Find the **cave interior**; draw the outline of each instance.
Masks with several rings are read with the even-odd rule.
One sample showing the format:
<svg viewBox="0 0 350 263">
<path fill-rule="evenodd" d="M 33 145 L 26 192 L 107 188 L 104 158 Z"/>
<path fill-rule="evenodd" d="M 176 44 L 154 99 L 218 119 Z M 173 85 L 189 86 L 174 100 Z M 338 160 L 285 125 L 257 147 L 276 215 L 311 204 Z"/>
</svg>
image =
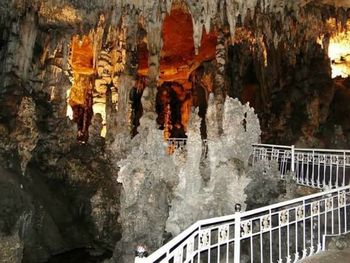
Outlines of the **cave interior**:
<svg viewBox="0 0 350 263">
<path fill-rule="evenodd" d="M 249 169 L 242 160 L 253 137 L 260 137 L 255 142 L 314 148 L 350 149 L 350 2 L 346 0 L 296 0 L 251 0 L 200 1 L 182 0 L 150 1 L 14 0 L 0 3 L 0 75 L 0 208 L 0 252 L 6 262 L 79 262 L 77 258 L 86 257 L 86 262 L 99 262 L 110 257 L 111 262 L 130 263 L 130 250 L 138 241 L 149 242 L 151 251 L 174 235 L 167 230 L 172 223 L 169 215 L 177 210 L 176 198 L 190 196 L 178 194 L 182 174 L 193 175 L 193 184 L 216 196 L 217 187 L 209 187 L 217 170 L 222 166 L 207 153 L 197 152 L 198 160 L 189 148 L 182 161 L 168 145 L 169 141 L 176 140 L 204 142 L 229 138 L 227 145 L 243 152 L 221 159 L 238 174 Z M 131 226 L 135 219 L 147 224 L 161 221 L 156 237 Z M 255 124 L 252 110 L 261 130 L 249 137 Z M 220 157 L 227 147 L 223 143 L 215 149 Z M 147 188 L 157 191 L 158 200 Z M 157 177 L 169 173 L 169 178 Z M 156 211 L 154 217 L 147 209 Z"/>
</svg>

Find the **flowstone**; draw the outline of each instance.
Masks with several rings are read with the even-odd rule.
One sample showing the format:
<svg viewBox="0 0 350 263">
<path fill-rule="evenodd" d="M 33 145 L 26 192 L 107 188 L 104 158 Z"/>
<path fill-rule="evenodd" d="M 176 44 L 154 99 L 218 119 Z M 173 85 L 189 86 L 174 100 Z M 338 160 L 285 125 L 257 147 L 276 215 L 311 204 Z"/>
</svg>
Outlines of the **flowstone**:
<svg viewBox="0 0 350 263">
<path fill-rule="evenodd" d="M 239 202 L 244 210 L 246 197 L 244 190 L 251 181 L 246 175 L 246 168 L 253 143 L 258 143 L 260 132 L 258 119 L 252 108 L 228 97 L 224 105 L 223 122 L 223 134 L 219 135 L 218 129 L 209 129 L 209 140 L 206 145 L 201 139 L 200 130 L 201 121 L 196 110 L 191 114 L 188 129 L 188 139 L 184 150 L 176 149 L 174 154 L 168 155 L 164 144 L 163 133 L 155 127 L 155 121 L 149 113 L 142 118 L 139 133 L 131 142 L 132 147 L 126 158 L 118 163 L 119 169 L 118 180 L 122 185 L 120 221 L 122 225 L 122 239 L 118 244 L 113 258 L 119 262 L 133 262 L 133 250 L 138 245 L 145 245 L 150 253 L 161 246 L 167 237 L 176 235 L 198 220 L 212 217 L 225 215 L 234 213 L 234 205 Z M 216 108 L 212 98 L 208 111 L 208 118 L 215 116 Z M 201 168 L 203 162 L 207 164 L 206 175 Z M 207 124 L 212 122 L 209 118 Z"/>
<path fill-rule="evenodd" d="M 245 169 L 248 163 L 248 159 L 252 151 L 252 144 L 259 142 L 260 131 L 258 119 L 253 110 L 249 105 L 243 105 L 237 100 L 227 98 L 224 105 L 223 126 L 223 134 L 219 136 L 219 131 L 216 125 L 208 125 L 208 156 L 204 161 L 209 168 L 209 174 L 204 175 L 200 173 L 200 169 L 202 152 L 202 145 L 200 139 L 200 120 L 196 114 L 192 114 L 189 127 L 187 149 L 187 158 L 180 167 L 179 182 L 174 194 L 174 198 L 171 203 L 171 208 L 167 224 L 167 231 L 174 235 L 178 234 L 191 224 L 199 220 L 213 217 L 226 215 L 234 213 L 234 207 L 236 203 L 241 204 L 244 210 L 246 197 L 244 190 L 250 182 Z M 207 119 L 207 123 L 215 124 L 216 110 L 212 96 L 209 103 Z"/>
<path fill-rule="evenodd" d="M 165 225 L 169 212 L 168 200 L 172 198 L 173 187 L 177 184 L 177 168 L 171 157 L 167 154 L 164 145 L 162 131 L 156 129 L 154 119 L 144 115 L 140 122 L 139 134 L 131 141 L 132 145 L 131 153 L 123 160 L 118 163 L 120 170 L 118 174 L 118 182 L 122 183 L 121 202 L 120 221 L 122 225 L 122 239 L 117 245 L 115 256 L 118 258 L 116 262 L 133 262 L 134 250 L 138 244 L 146 244 L 150 250 L 154 250 L 162 245 Z"/>
</svg>

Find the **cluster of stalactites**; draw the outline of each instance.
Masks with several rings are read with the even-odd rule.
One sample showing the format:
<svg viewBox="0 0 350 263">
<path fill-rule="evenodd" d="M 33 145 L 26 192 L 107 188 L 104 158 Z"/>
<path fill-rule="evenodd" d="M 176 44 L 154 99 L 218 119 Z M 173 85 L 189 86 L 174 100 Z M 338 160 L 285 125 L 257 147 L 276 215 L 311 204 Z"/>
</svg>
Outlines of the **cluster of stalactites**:
<svg viewBox="0 0 350 263">
<path fill-rule="evenodd" d="M 170 12 L 172 7 L 185 8 L 191 13 L 193 26 L 193 38 L 196 54 L 201 46 L 202 36 L 204 32 L 208 33 L 212 30 L 214 24 L 222 28 L 228 25 L 231 37 L 232 44 L 240 40 L 236 36 L 238 24 L 243 26 L 248 19 L 253 22 L 253 36 L 260 50 L 266 66 L 267 56 L 266 46 L 272 46 L 276 48 L 282 43 L 296 43 L 290 47 L 291 51 L 299 49 L 307 41 L 314 42 L 319 36 L 332 33 L 327 24 L 325 18 L 330 17 L 334 17 L 344 29 L 346 22 L 350 16 L 350 12 L 343 8 L 338 8 L 334 9 L 327 7 L 322 11 L 318 8 L 311 9 L 307 7 L 308 1 L 271 0 L 260 1 L 256 0 L 243 1 L 235 0 L 229 0 L 221 1 L 209 0 L 197 1 L 193 0 L 159 1 L 138 1 L 124 1 L 130 4 L 128 8 L 134 8 L 140 10 L 140 15 L 143 19 L 147 33 L 148 48 L 150 53 L 149 60 L 149 77 L 151 82 L 157 80 L 159 68 L 159 56 L 162 45 L 161 33 L 162 23 L 165 15 Z M 274 25 L 275 21 L 282 25 L 280 28 Z M 295 60 L 294 56 L 291 56 L 291 64 Z M 301 33 L 299 27 L 305 28 Z"/>
<path fill-rule="evenodd" d="M 264 35 L 267 40 L 273 42 L 276 47 L 283 38 L 280 34 L 285 34 L 285 38 L 292 38 L 295 34 L 295 19 L 300 23 L 307 22 L 306 35 L 314 35 L 321 31 L 323 26 L 319 27 L 319 22 L 324 20 L 324 15 L 316 7 L 315 11 L 305 10 L 309 1 L 283 0 L 227 0 L 223 1 L 215 0 L 204 0 L 200 1 L 192 0 L 112 0 L 85 1 L 81 0 L 49 0 L 44 2 L 40 0 L 31 1 L 25 0 L 13 0 L 12 4 L 16 10 L 27 10 L 28 6 L 38 10 L 39 23 L 50 24 L 56 22 L 64 22 L 69 25 L 86 24 L 91 27 L 96 24 L 115 28 L 119 25 L 121 20 L 137 24 L 141 21 L 147 32 L 147 42 L 150 55 L 149 65 L 155 65 L 153 60 L 158 58 L 162 47 L 161 30 L 164 17 L 171 12 L 172 7 L 185 8 L 191 13 L 193 22 L 193 39 L 196 52 L 200 49 L 202 33 L 211 31 L 214 24 L 221 26 L 228 24 L 233 44 L 235 37 L 237 24 L 239 20 L 243 23 L 247 19 L 255 19 L 254 23 L 259 30 L 264 31 Z M 270 28 L 271 20 L 258 14 L 274 14 L 280 16 L 282 26 L 280 30 Z M 343 8 L 338 8 L 332 11 L 334 16 L 345 25 L 350 12 Z M 98 53 L 101 43 L 102 27 L 98 26 L 94 33 L 94 52 Z M 157 79 L 157 65 L 154 70 L 150 69 L 151 79 Z M 140 19 L 127 20 L 128 16 L 134 17 L 135 12 Z M 105 15 L 104 21 L 99 17 L 101 13 Z M 56 10 L 62 9 L 62 14 L 58 15 Z M 293 14 L 291 18 L 286 13 Z"/>
</svg>

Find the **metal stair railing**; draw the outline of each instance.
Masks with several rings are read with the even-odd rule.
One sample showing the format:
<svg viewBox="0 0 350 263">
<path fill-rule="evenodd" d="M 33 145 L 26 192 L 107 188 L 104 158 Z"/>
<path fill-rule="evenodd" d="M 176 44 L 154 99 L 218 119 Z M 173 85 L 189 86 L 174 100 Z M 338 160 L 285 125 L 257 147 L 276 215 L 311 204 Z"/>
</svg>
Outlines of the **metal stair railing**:
<svg viewBox="0 0 350 263">
<path fill-rule="evenodd" d="M 282 179 L 290 172 L 295 174 L 296 183 L 311 187 L 322 188 L 329 187 L 334 189 L 256 209 L 240 213 L 240 205 L 236 205 L 236 213 L 232 215 L 198 221 L 175 238 L 153 253 L 147 258 L 144 246 L 137 247 L 135 263 L 198 263 L 207 262 L 226 263 L 230 262 L 239 263 L 243 259 L 253 262 L 269 262 L 286 263 L 295 262 L 317 253 L 325 249 L 325 237 L 329 235 L 339 235 L 348 233 L 350 228 L 350 188 L 347 173 L 350 166 L 350 150 L 307 149 L 288 146 L 261 144 L 253 145 L 252 161 L 253 165 L 261 160 L 277 161 Z M 177 149 L 186 147 L 186 139 L 172 139 L 167 141 Z"/>
<path fill-rule="evenodd" d="M 253 144 L 252 162 L 253 166 L 257 161 L 264 160 L 274 161 L 278 162 L 279 166 L 279 171 L 282 178 L 284 178 L 286 174 L 290 171 L 294 171 L 294 165 L 292 156 L 294 156 L 294 146 L 275 145 L 267 144 Z"/>
<path fill-rule="evenodd" d="M 144 253 L 137 253 L 134 263 L 193 263 L 197 262 L 218 263 L 226 263 L 230 262 L 238 263 L 245 259 L 251 262 L 295 262 L 315 254 L 325 249 L 325 235 L 338 235 L 347 233 L 350 228 L 350 221 L 347 220 L 350 215 L 350 186 L 340 188 L 327 191 L 244 212 L 240 212 L 238 207 L 235 214 L 227 216 L 198 221 L 172 240 L 146 258 Z"/>
<path fill-rule="evenodd" d="M 293 146 L 284 146 L 264 144 L 257 144 L 253 145 L 254 150 L 252 154 L 253 164 L 261 160 L 274 160 L 278 162 L 280 172 L 282 179 L 289 172 L 293 172 L 297 183 L 303 185 L 320 189 L 329 188 L 335 188 L 347 185 L 350 183 L 350 150 L 326 149 L 318 149 L 296 148 Z"/>
</svg>

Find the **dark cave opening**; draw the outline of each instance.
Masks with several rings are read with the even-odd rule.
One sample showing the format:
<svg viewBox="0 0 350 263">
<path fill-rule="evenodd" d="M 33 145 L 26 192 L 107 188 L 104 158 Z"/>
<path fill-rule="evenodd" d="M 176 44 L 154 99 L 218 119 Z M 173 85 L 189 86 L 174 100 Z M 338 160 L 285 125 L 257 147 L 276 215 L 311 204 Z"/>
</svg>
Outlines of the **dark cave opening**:
<svg viewBox="0 0 350 263">
<path fill-rule="evenodd" d="M 256 75 L 253 62 L 251 62 L 248 67 L 244 76 L 243 81 L 243 86 L 242 90 L 239 95 L 240 101 L 244 104 L 248 102 L 250 103 L 250 106 L 256 109 L 257 105 L 257 96 L 259 89 L 259 82 Z"/>
<path fill-rule="evenodd" d="M 130 92 L 129 97 L 131 109 L 130 124 L 131 122 L 131 136 L 133 137 L 138 133 L 137 128 L 139 127 L 141 118 L 143 113 L 143 109 L 141 101 L 144 87 L 144 81 L 146 81 L 142 78 L 139 78 L 137 82 L 136 87 L 133 87 Z"/>
<path fill-rule="evenodd" d="M 193 105 L 194 107 L 198 107 L 198 114 L 201 119 L 201 124 L 200 128 L 201 138 L 205 140 L 206 138 L 207 140 L 207 133 L 206 116 L 208 105 L 208 95 L 206 90 L 203 86 L 199 85 L 195 85 L 193 89 Z"/>
<path fill-rule="evenodd" d="M 45 263 L 80 263 L 82 262 L 87 263 L 98 263 L 102 262 L 107 259 L 111 258 L 113 254 L 113 251 L 105 251 L 101 253 L 95 253 L 89 249 L 87 248 L 77 248 L 60 254 L 59 254 L 51 256 L 49 260 Z"/>
<path fill-rule="evenodd" d="M 164 82 L 158 89 L 156 101 L 156 111 L 158 115 L 157 120 L 160 129 L 164 130 L 164 136 L 166 139 L 171 138 L 186 138 L 186 131 L 185 125 L 187 125 L 183 123 L 183 114 L 187 114 L 187 112 L 183 110 L 185 100 L 190 100 L 190 93 L 184 91 L 183 86 L 175 82 Z"/>
</svg>

